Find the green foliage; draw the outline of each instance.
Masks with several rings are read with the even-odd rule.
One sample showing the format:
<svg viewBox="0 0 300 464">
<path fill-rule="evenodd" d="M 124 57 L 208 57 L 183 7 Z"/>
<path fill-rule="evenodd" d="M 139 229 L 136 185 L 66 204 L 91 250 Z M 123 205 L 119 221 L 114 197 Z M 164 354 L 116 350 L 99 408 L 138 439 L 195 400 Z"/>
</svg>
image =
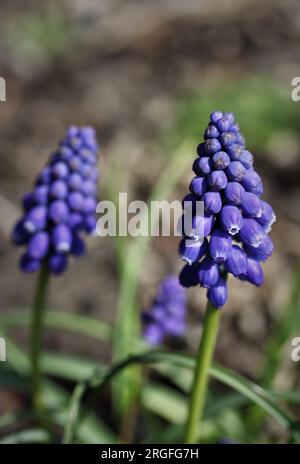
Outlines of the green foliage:
<svg viewBox="0 0 300 464">
<path fill-rule="evenodd" d="M 174 140 L 178 141 L 184 137 L 188 137 L 196 143 L 200 143 L 203 136 L 203 128 L 207 126 L 207 117 L 213 109 L 217 109 L 234 112 L 247 142 L 247 148 L 262 153 L 266 150 L 271 137 L 287 131 L 298 135 L 300 131 L 300 113 L 299 106 L 292 101 L 289 94 L 289 86 L 281 87 L 268 77 L 261 77 L 249 75 L 239 79 L 223 79 L 217 82 L 203 84 L 198 93 L 180 98 L 176 106 L 178 117 L 176 125 L 170 136 Z"/>
</svg>

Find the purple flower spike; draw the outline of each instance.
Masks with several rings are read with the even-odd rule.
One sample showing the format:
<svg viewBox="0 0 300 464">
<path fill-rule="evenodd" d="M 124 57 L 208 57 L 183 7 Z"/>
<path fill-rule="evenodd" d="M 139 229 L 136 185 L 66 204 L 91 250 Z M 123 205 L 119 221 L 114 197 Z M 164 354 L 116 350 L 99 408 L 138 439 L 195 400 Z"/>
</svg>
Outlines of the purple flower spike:
<svg viewBox="0 0 300 464">
<path fill-rule="evenodd" d="M 209 288 L 207 293 L 207 297 L 213 306 L 217 308 L 221 308 L 226 303 L 228 296 L 228 292 L 226 280 L 220 277 L 217 282 L 216 284 Z"/>
<path fill-rule="evenodd" d="M 150 309 L 142 314 L 142 320 L 144 328 L 143 338 L 150 344 L 155 345 L 162 343 L 166 335 L 173 335 L 177 336 L 182 335 L 185 329 L 186 298 L 185 291 L 180 284 L 177 277 L 173 276 L 167 276 L 161 283 L 158 289 L 156 296 Z"/>
<path fill-rule="evenodd" d="M 236 206 L 226 205 L 222 208 L 220 215 L 220 223 L 223 229 L 229 233 L 231 236 L 235 235 L 240 231 L 243 226 L 244 221 L 242 215 L 240 211 Z"/>
<path fill-rule="evenodd" d="M 204 141 L 197 146 L 198 157 L 193 164 L 193 169 L 197 176 L 193 180 L 190 187 L 191 193 L 184 198 L 189 200 L 190 204 L 189 210 L 192 214 L 192 222 L 183 233 L 187 237 L 193 238 L 197 247 L 189 249 L 186 247 L 187 239 L 182 240 L 179 250 L 180 256 L 189 263 L 182 270 L 179 277 L 180 284 L 186 288 L 198 285 L 208 288 L 207 296 L 212 305 L 218 308 L 224 305 L 227 299 L 226 274 L 230 273 L 241 280 L 246 280 L 258 286 L 263 283 L 263 272 L 259 262 L 266 260 L 273 252 L 273 243 L 268 234 L 276 218 L 272 207 L 260 198 L 263 193 L 263 182 L 253 167 L 253 155 L 245 147 L 245 137 L 241 134 L 239 124 L 235 122 L 234 113 L 217 111 L 213 111 L 210 116 L 210 121 L 204 133 Z M 204 214 L 196 210 L 196 201 L 202 201 L 204 205 Z M 232 245 L 233 239 L 241 243 Z M 206 245 L 202 247 L 204 236 Z M 183 217 L 190 218 L 185 213 Z"/>
<path fill-rule="evenodd" d="M 210 254 L 213 260 L 220 263 L 226 261 L 228 257 L 231 253 L 232 243 L 232 239 L 230 235 L 226 232 L 219 229 L 217 229 L 212 232 L 211 236 L 210 245 Z"/>
<path fill-rule="evenodd" d="M 237 245 L 233 245 L 231 250 L 231 254 L 228 257 L 225 263 L 225 267 L 227 271 L 228 272 L 232 274 L 236 277 L 240 276 L 242 274 L 246 273 L 247 269 L 247 256 L 244 250 L 238 246 Z"/>
<path fill-rule="evenodd" d="M 251 246 L 257 248 L 262 242 L 265 236 L 265 233 L 260 225 L 255 219 L 249 218 L 244 218 L 244 223 L 239 233 L 239 238 L 242 242 L 243 244 Z"/>
<path fill-rule="evenodd" d="M 217 264 L 210 257 L 206 257 L 199 265 L 199 270 L 198 274 L 199 280 L 200 285 L 205 288 L 209 288 L 214 285 L 217 281 L 219 277 L 220 272 Z"/>
<path fill-rule="evenodd" d="M 38 175 L 34 185 L 34 189 L 23 197 L 23 206 L 24 214 L 13 229 L 12 240 L 17 245 L 26 245 L 26 250 L 20 261 L 20 267 L 25 272 L 34 272 L 40 269 L 42 264 L 47 266 L 50 272 L 57 275 L 61 274 L 66 270 L 68 262 L 68 255 L 79 256 L 85 253 L 85 245 L 81 234 L 86 233 L 91 234 L 95 232 L 96 220 L 95 213 L 97 201 L 97 181 L 98 177 L 97 160 L 97 152 L 98 146 L 93 129 L 88 127 L 80 128 L 72 126 L 67 132 L 58 149 L 52 154 L 48 163 Z"/>
</svg>

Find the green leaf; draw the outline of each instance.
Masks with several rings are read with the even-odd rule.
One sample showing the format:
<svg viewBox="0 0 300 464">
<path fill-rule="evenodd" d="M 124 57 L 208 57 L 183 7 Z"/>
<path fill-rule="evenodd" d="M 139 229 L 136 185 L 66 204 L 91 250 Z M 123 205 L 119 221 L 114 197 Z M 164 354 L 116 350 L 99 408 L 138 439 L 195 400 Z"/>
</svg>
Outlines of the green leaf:
<svg viewBox="0 0 300 464">
<path fill-rule="evenodd" d="M 48 310 L 45 315 L 45 327 L 47 328 L 70 331 L 95 338 L 104 341 L 110 341 L 112 329 L 110 325 L 102 321 L 82 315 L 60 311 Z M 28 327 L 30 323 L 31 311 L 29 310 L 22 309 L 20 310 L 9 310 L 0 316 L 0 325 L 6 329 L 13 327 Z"/>
<path fill-rule="evenodd" d="M 54 382 L 44 378 L 42 389 L 42 396 L 43 402 L 49 411 L 53 411 L 52 416 L 52 420 L 61 427 L 65 427 L 67 415 L 67 407 L 69 403 L 69 396 L 64 389 L 60 387 Z M 76 436 L 81 443 L 113 443 L 116 439 L 114 434 L 93 412 L 85 415 L 83 420 L 78 427 Z M 5 338 L 7 346 L 7 362 L 18 374 L 24 378 L 24 385 L 28 384 L 28 378 L 30 374 L 30 364 L 26 355 L 2 329 L 0 332 Z M 47 368 L 47 355 L 46 357 L 46 366 Z M 78 375 L 78 371 L 76 371 L 75 375 Z"/>
<path fill-rule="evenodd" d="M 92 374 L 95 369 L 100 367 L 101 363 L 84 358 L 72 356 L 63 355 L 59 353 L 50 352 L 46 352 L 41 356 L 42 369 L 44 373 L 53 376 L 62 378 L 76 382 L 78 382 L 85 379 Z"/>
<path fill-rule="evenodd" d="M 162 385 L 151 383 L 144 386 L 142 391 L 141 398 L 142 405 L 151 412 L 174 424 L 182 424 L 186 416 L 186 397 L 170 388 Z"/>
<path fill-rule="evenodd" d="M 240 393 L 262 409 L 280 425 L 289 431 L 294 440 L 300 442 L 300 429 L 294 417 L 276 404 L 273 397 L 266 391 L 253 382 L 234 372 L 227 368 L 215 365 L 210 368 L 210 375 L 215 379 L 234 389 L 236 391 Z M 194 357 L 187 355 L 157 351 L 151 351 L 144 353 L 129 357 L 110 368 L 106 372 L 102 371 L 96 372 L 87 380 L 76 387 L 71 399 L 71 411 L 78 411 L 80 407 L 80 403 L 83 395 L 87 389 L 100 389 L 125 369 L 130 366 L 137 364 L 146 364 L 169 363 L 181 367 L 193 369 L 195 364 Z M 70 430 L 75 430 L 77 415 L 72 413 L 69 417 L 66 427 Z M 70 433 L 67 438 L 72 442 L 72 433 Z M 69 426 L 72 420 L 72 427 Z"/>
<path fill-rule="evenodd" d="M 32 444 L 45 443 L 49 443 L 51 438 L 48 432 L 44 430 L 35 428 L 37 429 L 30 429 L 12 434 L 0 439 L 0 444 Z"/>
</svg>

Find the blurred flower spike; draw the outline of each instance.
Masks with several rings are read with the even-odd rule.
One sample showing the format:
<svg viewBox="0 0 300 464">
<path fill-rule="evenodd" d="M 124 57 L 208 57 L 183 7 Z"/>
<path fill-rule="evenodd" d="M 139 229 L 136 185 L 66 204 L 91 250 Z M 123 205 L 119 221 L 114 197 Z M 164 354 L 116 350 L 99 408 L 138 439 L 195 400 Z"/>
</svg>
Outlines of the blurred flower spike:
<svg viewBox="0 0 300 464">
<path fill-rule="evenodd" d="M 185 289 L 179 284 L 178 277 L 170 275 L 163 279 L 159 286 L 157 294 L 150 309 L 142 314 L 142 320 L 144 328 L 144 339 L 151 345 L 157 345 L 161 344 L 167 335 L 175 336 L 179 336 L 184 333 L 186 325 L 185 319 L 186 313 L 186 294 Z"/>
<path fill-rule="evenodd" d="M 98 147 L 94 129 L 90 127 L 84 127 L 80 128 L 72 126 L 67 131 L 57 150 L 50 157 L 48 162 L 38 175 L 32 191 L 23 196 L 23 215 L 14 227 L 12 238 L 14 244 L 27 247 L 20 260 L 20 267 L 25 272 L 35 272 L 45 263 L 52 274 L 60 275 L 67 267 L 69 255 L 80 256 L 85 253 L 85 244 L 82 237 L 84 233 L 90 234 L 94 232 L 96 224 L 97 185 L 99 173 L 97 166 L 97 155 Z"/>
</svg>

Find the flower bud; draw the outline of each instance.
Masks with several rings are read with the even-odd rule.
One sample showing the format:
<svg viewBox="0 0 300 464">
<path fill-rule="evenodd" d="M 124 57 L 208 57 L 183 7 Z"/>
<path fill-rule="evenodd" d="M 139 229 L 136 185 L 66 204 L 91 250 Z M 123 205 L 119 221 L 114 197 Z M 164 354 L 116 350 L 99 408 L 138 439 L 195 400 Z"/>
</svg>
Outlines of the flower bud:
<svg viewBox="0 0 300 464">
<path fill-rule="evenodd" d="M 34 233 L 38 230 L 42 230 L 46 227 L 47 219 L 47 208 L 44 206 L 36 206 L 31 209 L 25 216 L 23 225 L 25 230 L 30 233 Z"/>
<path fill-rule="evenodd" d="M 30 257 L 28 253 L 24 253 L 21 257 L 20 262 L 20 268 L 23 272 L 30 273 L 35 272 L 40 269 L 41 265 L 41 261 Z"/>
<path fill-rule="evenodd" d="M 216 123 L 216 127 L 218 128 L 219 132 L 225 132 L 229 131 L 230 128 L 232 124 L 231 125 L 231 120 L 230 118 L 222 117 L 223 118 L 218 119 Z"/>
<path fill-rule="evenodd" d="M 228 203 L 232 205 L 240 205 L 242 201 L 243 196 L 245 192 L 245 190 L 242 186 L 242 185 L 237 182 L 228 182 L 228 183 L 224 191 L 224 196 L 227 202 Z"/>
<path fill-rule="evenodd" d="M 241 161 L 241 157 L 243 152 L 243 149 L 240 144 L 234 143 L 228 147 L 227 150 L 229 156 L 232 161 Z"/>
<path fill-rule="evenodd" d="M 220 152 L 215 153 L 212 158 L 213 164 L 215 169 L 220 170 L 222 170 L 226 168 L 230 163 L 230 159 L 227 153 L 223 151 L 218 151 Z"/>
<path fill-rule="evenodd" d="M 245 280 L 253 284 L 253 285 L 260 286 L 263 284 L 264 280 L 264 273 L 262 268 L 259 262 L 251 258 L 247 258 L 247 269 L 246 273 L 238 277 L 242 280 Z"/>
<path fill-rule="evenodd" d="M 221 210 L 222 206 L 222 200 L 219 192 L 206 192 L 203 196 L 202 201 L 203 199 L 205 209 L 207 212 L 212 214 L 216 214 Z"/>
<path fill-rule="evenodd" d="M 245 245 L 244 248 L 248 255 L 250 257 L 259 261 L 266 261 L 271 255 L 273 251 L 274 247 L 272 240 L 269 235 L 265 235 L 262 241 L 258 247 L 254 247 Z"/>
<path fill-rule="evenodd" d="M 214 285 L 217 281 L 219 277 L 219 268 L 217 264 L 211 258 L 207 257 L 199 264 L 199 269 L 198 276 L 200 285 L 205 288 L 209 288 Z"/>
<path fill-rule="evenodd" d="M 216 123 L 219 119 L 223 118 L 223 114 L 222 112 L 217 110 L 218 111 L 213 111 L 210 116 L 210 119 L 212 123 Z"/>
<path fill-rule="evenodd" d="M 179 253 L 180 257 L 190 265 L 195 262 L 200 260 L 203 257 L 207 250 L 207 242 L 206 238 L 204 241 L 199 240 L 185 239 L 185 238 L 181 240 L 179 247 Z"/>
<path fill-rule="evenodd" d="M 193 171 L 194 171 L 196 175 L 201 177 L 210 173 L 211 171 L 211 164 L 212 166 L 211 158 L 209 157 L 199 157 L 197 158 L 196 158 L 193 164 Z"/>
<path fill-rule="evenodd" d="M 262 242 L 265 235 L 265 233 L 260 225 L 255 219 L 249 218 L 244 218 L 243 226 L 240 231 L 239 234 L 238 238 L 242 241 L 243 244 L 252 246 L 253 247 L 257 248 Z"/>
<path fill-rule="evenodd" d="M 205 193 L 206 189 L 206 178 L 202 177 L 194 177 L 191 182 L 190 185 L 190 189 L 191 193 L 193 193 L 198 196 L 202 196 Z"/>
<path fill-rule="evenodd" d="M 243 226 L 244 221 L 240 211 L 236 206 L 226 205 L 222 208 L 220 215 L 220 223 L 223 229 L 228 232 L 232 236 L 237 234 L 241 229 Z"/>
<path fill-rule="evenodd" d="M 47 232 L 40 231 L 33 235 L 29 240 L 27 249 L 28 251 L 28 255 L 32 258 L 38 260 L 40 260 L 45 257 L 48 252 L 49 246 L 49 236 Z"/>
<path fill-rule="evenodd" d="M 232 245 L 231 253 L 228 257 L 225 263 L 225 269 L 236 277 L 247 272 L 247 256 L 244 250 L 238 246 L 236 245 Z"/>
<path fill-rule="evenodd" d="M 238 161 L 232 161 L 229 165 L 226 170 L 226 174 L 229 180 L 237 182 L 241 182 L 246 173 L 246 170 L 242 163 Z"/>
<path fill-rule="evenodd" d="M 49 207 L 49 217 L 53 222 L 57 224 L 62 222 L 66 222 L 68 218 L 69 210 L 69 209 L 65 201 L 61 200 L 52 201 Z"/>
<path fill-rule="evenodd" d="M 261 201 L 262 207 L 262 212 L 261 217 L 257 218 L 257 222 L 261 225 L 265 233 L 269 233 L 271 231 L 272 225 L 276 220 L 276 217 L 274 212 L 272 208 L 267 202 L 263 201 Z"/>
<path fill-rule="evenodd" d="M 239 161 L 243 164 L 246 169 L 248 169 L 252 168 L 253 162 L 253 155 L 247 150 L 242 150 L 242 152 L 240 156 Z"/>
<path fill-rule="evenodd" d="M 50 194 L 52 198 L 59 199 L 63 199 L 67 196 L 68 192 L 68 189 L 66 183 L 62 180 L 55 180 L 51 185 L 50 190 Z"/>
<path fill-rule="evenodd" d="M 214 261 L 220 263 L 226 261 L 231 252 L 232 244 L 232 239 L 230 235 L 225 231 L 217 229 L 212 232 L 209 246 L 210 254 Z"/>
<path fill-rule="evenodd" d="M 226 302 L 228 297 L 227 283 L 224 279 L 220 277 L 217 282 L 216 284 L 209 288 L 208 292 L 207 293 L 207 297 L 212 305 L 217 308 L 221 308 Z"/>
<path fill-rule="evenodd" d="M 71 249 L 71 247 L 73 239 L 72 233 L 69 227 L 65 224 L 59 224 L 53 229 L 51 237 L 52 243 L 57 253 L 68 253 Z"/>
<path fill-rule="evenodd" d="M 214 124 L 210 123 L 205 131 L 204 138 L 207 139 L 217 138 L 220 134 L 218 130 Z"/>
<path fill-rule="evenodd" d="M 208 178 L 208 182 L 210 187 L 213 191 L 219 191 L 225 188 L 227 184 L 227 178 L 224 172 L 222 171 L 213 171 L 209 174 Z"/>
<path fill-rule="evenodd" d="M 246 217 L 259 218 L 262 214 L 262 203 L 260 199 L 254 194 L 249 192 L 245 192 L 243 196 L 241 204 L 241 208 Z"/>
</svg>

